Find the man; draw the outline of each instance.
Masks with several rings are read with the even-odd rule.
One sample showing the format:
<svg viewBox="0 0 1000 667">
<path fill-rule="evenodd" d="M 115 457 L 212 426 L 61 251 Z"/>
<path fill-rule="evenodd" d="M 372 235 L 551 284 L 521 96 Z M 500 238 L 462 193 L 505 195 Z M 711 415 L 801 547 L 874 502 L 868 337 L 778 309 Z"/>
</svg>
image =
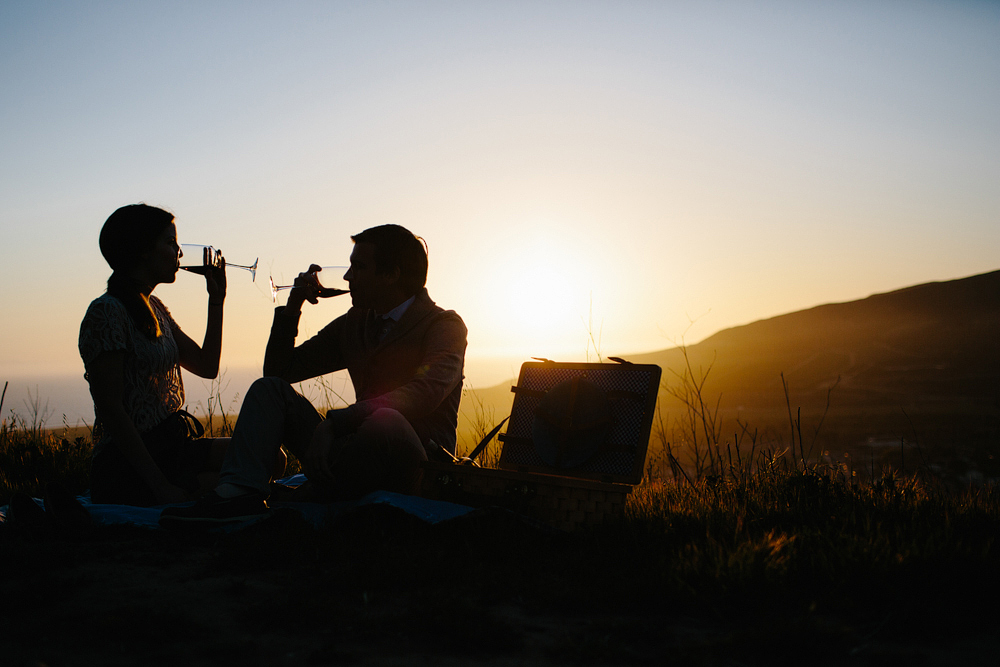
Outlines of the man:
<svg viewBox="0 0 1000 667">
<path fill-rule="evenodd" d="M 215 491 L 189 508 L 166 508 L 160 517 L 163 524 L 192 521 L 221 522 L 239 520 L 265 512 L 271 474 L 282 445 L 300 458 L 309 480 L 337 499 L 356 498 L 379 488 L 409 494 L 419 491 L 422 461 L 439 448 L 455 451 L 458 408 L 461 396 L 467 329 L 458 314 L 437 307 L 426 292 L 427 255 L 421 240 L 399 225 L 382 225 L 351 237 L 355 244 L 345 278 L 350 288 L 352 308 L 299 346 L 294 345 L 303 302 L 316 303 L 323 290 L 308 272 L 299 276 L 285 306 L 276 309 L 264 362 L 264 377 L 253 384 L 247 392 Z M 328 412 L 324 420 L 308 401 L 293 390 L 290 384 L 347 368 L 358 398 L 352 406 Z"/>
</svg>

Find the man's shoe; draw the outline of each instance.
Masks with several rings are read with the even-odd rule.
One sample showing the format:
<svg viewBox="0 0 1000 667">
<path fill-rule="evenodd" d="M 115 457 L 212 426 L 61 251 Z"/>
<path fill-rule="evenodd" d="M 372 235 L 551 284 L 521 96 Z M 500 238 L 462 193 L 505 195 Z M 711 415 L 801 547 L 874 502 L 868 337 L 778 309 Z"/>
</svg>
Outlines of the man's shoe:
<svg viewBox="0 0 1000 667">
<path fill-rule="evenodd" d="M 189 507 L 168 507 L 162 510 L 159 520 L 160 525 L 166 527 L 198 524 L 207 525 L 218 525 L 255 519 L 269 512 L 265 495 L 258 493 L 245 494 L 231 498 L 222 498 L 213 491 Z"/>
</svg>

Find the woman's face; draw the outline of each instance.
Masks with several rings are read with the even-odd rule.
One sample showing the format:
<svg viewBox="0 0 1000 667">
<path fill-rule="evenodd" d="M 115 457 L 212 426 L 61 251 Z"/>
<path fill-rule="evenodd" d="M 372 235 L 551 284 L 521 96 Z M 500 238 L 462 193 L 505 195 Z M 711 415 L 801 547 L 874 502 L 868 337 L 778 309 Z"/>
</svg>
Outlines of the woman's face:
<svg viewBox="0 0 1000 667">
<path fill-rule="evenodd" d="M 150 250 L 142 254 L 138 270 L 143 280 L 154 286 L 161 283 L 171 283 L 175 281 L 177 271 L 179 266 L 180 250 L 177 240 L 176 225 L 172 222 L 163 229 Z"/>
</svg>

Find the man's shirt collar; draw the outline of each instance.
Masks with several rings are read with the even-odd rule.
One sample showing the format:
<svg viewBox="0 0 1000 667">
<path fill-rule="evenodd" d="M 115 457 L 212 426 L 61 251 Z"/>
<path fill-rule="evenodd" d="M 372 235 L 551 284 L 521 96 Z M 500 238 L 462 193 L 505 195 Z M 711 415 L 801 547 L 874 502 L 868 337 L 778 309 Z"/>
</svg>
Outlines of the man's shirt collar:
<svg viewBox="0 0 1000 667">
<path fill-rule="evenodd" d="M 391 319 L 395 322 L 398 322 L 406 311 L 415 300 L 416 295 L 414 295 L 391 310 L 383 315 L 379 316 L 383 319 Z"/>
</svg>

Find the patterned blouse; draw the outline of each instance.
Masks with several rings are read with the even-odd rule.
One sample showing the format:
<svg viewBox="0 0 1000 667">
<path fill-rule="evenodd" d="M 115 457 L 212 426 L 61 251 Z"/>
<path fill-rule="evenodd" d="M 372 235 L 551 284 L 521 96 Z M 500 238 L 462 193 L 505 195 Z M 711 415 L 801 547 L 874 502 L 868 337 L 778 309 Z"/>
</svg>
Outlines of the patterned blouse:
<svg viewBox="0 0 1000 667">
<path fill-rule="evenodd" d="M 149 296 L 150 305 L 161 329 L 161 335 L 153 341 L 138 330 L 129 316 L 123 303 L 113 296 L 105 294 L 91 302 L 80 328 L 79 350 L 85 366 L 89 370 L 90 364 L 104 352 L 124 351 L 123 403 L 126 411 L 139 432 L 147 432 L 184 405 L 184 393 L 179 364 L 179 352 L 174 336 L 177 326 L 167 309 L 157 297 Z M 101 423 L 101 415 L 95 414 L 95 436 L 103 443 L 106 438 Z"/>
</svg>

